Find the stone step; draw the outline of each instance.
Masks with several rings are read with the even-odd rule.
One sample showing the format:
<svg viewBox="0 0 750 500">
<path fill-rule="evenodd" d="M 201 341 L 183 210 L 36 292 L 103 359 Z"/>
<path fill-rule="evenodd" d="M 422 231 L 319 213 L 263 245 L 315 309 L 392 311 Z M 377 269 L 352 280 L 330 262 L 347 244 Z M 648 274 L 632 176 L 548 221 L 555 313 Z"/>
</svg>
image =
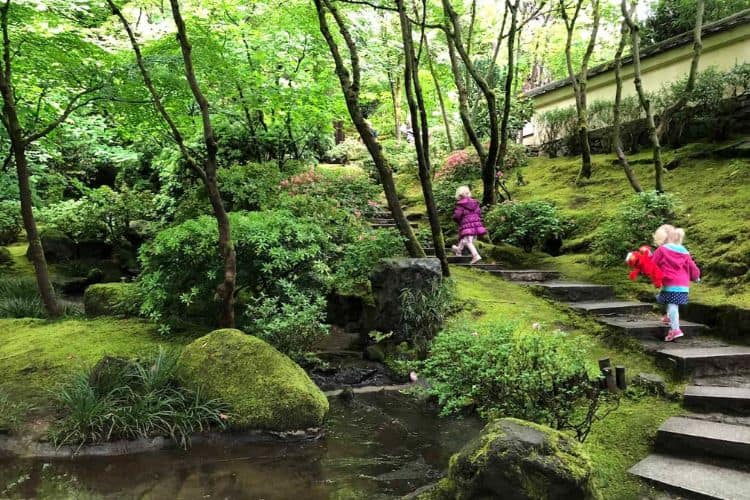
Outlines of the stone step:
<svg viewBox="0 0 750 500">
<path fill-rule="evenodd" d="M 548 281 L 537 285 L 543 288 L 546 294 L 557 300 L 569 302 L 579 302 L 602 301 L 614 298 L 614 292 L 611 286 L 586 283 L 581 283 L 562 281 Z M 607 314 L 601 312 L 598 314 Z"/>
<path fill-rule="evenodd" d="M 688 347 L 680 347 L 678 339 L 676 344 L 672 344 L 656 351 L 657 356 L 673 363 L 681 375 L 693 374 L 697 376 L 715 375 L 729 373 L 735 374 L 742 373 L 750 373 L 750 347 L 742 346 Z"/>
<path fill-rule="evenodd" d="M 690 385 L 686 387 L 684 394 L 684 405 L 692 409 L 704 411 L 718 411 L 746 415 L 750 415 L 750 388 L 740 387 L 706 386 Z"/>
<path fill-rule="evenodd" d="M 368 220 L 370 221 L 369 222 L 373 224 L 395 224 L 395 219 L 391 218 L 372 218 Z"/>
<path fill-rule="evenodd" d="M 726 500 L 750 500 L 750 472 L 719 461 L 699 461 L 662 454 L 652 454 L 631 468 L 629 472 L 634 475 L 667 488 L 674 489 L 682 493 L 697 495 L 707 498 Z"/>
<path fill-rule="evenodd" d="M 398 225 L 394 222 L 392 223 L 372 223 L 370 224 L 373 229 L 385 229 L 392 228 L 396 229 Z M 418 224 L 414 223 L 410 223 L 410 226 L 415 229 L 419 227 Z"/>
<path fill-rule="evenodd" d="M 710 456 L 746 461 L 750 460 L 750 427 L 683 417 L 671 417 L 661 425 L 657 433 L 656 448 L 659 452 L 681 455 Z M 750 482 L 747 488 L 750 492 Z"/>
<path fill-rule="evenodd" d="M 578 311 L 601 316 L 608 315 L 631 315 L 644 314 L 650 312 L 653 307 L 651 304 L 640 302 L 614 301 L 597 301 L 575 302 L 568 302 L 567 305 L 573 309 Z"/>
<path fill-rule="evenodd" d="M 663 325 L 658 317 L 653 318 L 634 316 L 607 316 L 602 318 L 598 321 L 625 335 L 639 339 L 649 339 L 656 338 L 663 339 L 668 332 L 669 327 Z M 692 337 L 699 335 L 706 330 L 705 325 L 685 321 L 681 321 L 681 328 L 684 333 Z"/>
<path fill-rule="evenodd" d="M 559 278 L 560 274 L 559 272 L 553 271 L 533 269 L 513 270 L 493 268 L 485 268 L 484 269 L 492 274 L 499 276 L 510 281 L 530 282 L 542 286 L 546 286 L 546 282 Z"/>
<path fill-rule="evenodd" d="M 449 254 L 447 257 L 448 262 L 451 264 L 460 264 L 469 265 L 472 259 L 471 255 L 465 256 L 454 256 L 456 255 Z"/>
</svg>

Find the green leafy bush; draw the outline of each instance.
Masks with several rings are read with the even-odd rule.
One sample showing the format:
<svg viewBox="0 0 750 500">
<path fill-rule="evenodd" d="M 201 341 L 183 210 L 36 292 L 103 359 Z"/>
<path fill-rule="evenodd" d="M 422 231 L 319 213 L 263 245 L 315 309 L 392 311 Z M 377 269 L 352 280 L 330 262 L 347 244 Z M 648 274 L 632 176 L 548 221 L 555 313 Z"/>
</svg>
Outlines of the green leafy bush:
<svg viewBox="0 0 750 500">
<path fill-rule="evenodd" d="M 115 191 L 106 186 L 95 189 L 86 189 L 84 196 L 76 200 L 67 200 L 47 206 L 40 211 L 40 218 L 45 224 L 47 228 L 59 230 L 75 241 L 90 240 L 106 241 L 113 244 L 121 242 L 129 228 L 130 222 L 136 220 L 154 220 L 153 194 L 145 191 L 132 191 L 127 189 Z"/>
<path fill-rule="evenodd" d="M 677 209 L 677 201 L 674 196 L 667 194 L 660 194 L 652 191 L 632 195 L 627 201 L 622 204 L 616 216 L 604 223 L 598 232 L 592 246 L 596 262 L 602 265 L 616 265 L 622 263 L 627 253 L 645 244 L 652 244 L 652 235 L 659 226 L 674 220 Z"/>
<path fill-rule="evenodd" d="M 373 201 L 377 199 L 382 189 L 370 180 L 360 169 L 345 170 L 338 168 L 334 170 L 320 169 L 315 171 L 311 170 L 296 175 L 282 182 L 280 186 L 292 196 L 305 195 L 329 200 L 339 207 L 355 212 L 367 215 L 374 210 Z"/>
<path fill-rule="evenodd" d="M 15 242 L 22 228 L 22 221 L 20 213 L 20 207 L 18 202 L 8 200 L 6 201 L 0 201 L 0 247 Z"/>
<path fill-rule="evenodd" d="M 583 338 L 571 339 L 560 331 L 526 330 L 518 329 L 514 323 L 501 321 L 489 324 L 477 331 L 461 326 L 441 332 L 433 341 L 429 358 L 424 362 L 423 375 L 431 381 L 431 390 L 438 398 L 444 414 L 457 413 L 473 407 L 485 418 L 512 417 L 533 421 L 559 429 L 575 428 L 581 409 L 598 400 L 599 395 L 590 376 L 591 367 L 586 362 L 587 347 Z"/>
<path fill-rule="evenodd" d="M 232 166 L 218 170 L 218 178 L 221 192 L 227 211 L 238 211 L 243 210 L 252 211 L 270 208 L 274 205 L 280 191 L 279 186 L 283 179 L 287 177 L 286 173 L 281 171 L 276 161 L 266 163 L 251 163 Z M 205 201 L 208 206 L 207 195 Z"/>
<path fill-rule="evenodd" d="M 287 291 L 280 278 L 294 285 L 298 291 L 325 295 L 330 286 L 330 271 L 326 262 L 333 251 L 329 237 L 321 227 L 308 219 L 295 217 L 290 211 L 276 210 L 259 212 L 236 212 L 229 215 L 237 257 L 237 286 L 240 293 L 240 303 L 244 296 L 265 296 L 285 298 Z M 140 283 L 144 302 L 141 311 L 155 320 L 167 323 L 172 319 L 190 317 L 200 320 L 217 317 L 218 307 L 215 291 L 222 278 L 222 260 L 219 254 L 215 218 L 203 216 L 164 230 L 143 247 L 139 256 L 143 271 Z"/>
<path fill-rule="evenodd" d="M 562 238 L 565 232 L 565 223 L 553 204 L 542 201 L 531 201 L 527 202 L 506 202 L 496 206 L 486 216 L 487 227 L 493 240 L 498 242 L 502 241 L 521 248 L 528 252 L 550 240 Z"/>
<path fill-rule="evenodd" d="M 301 361 L 314 344 L 328 333 L 328 326 L 324 324 L 326 313 L 326 303 L 323 297 L 310 295 L 297 291 L 292 283 L 282 280 L 280 286 L 285 289 L 284 297 L 262 295 L 250 298 L 241 322 L 243 330 L 264 340 L 297 361 Z"/>
<path fill-rule="evenodd" d="M 336 265 L 333 279 L 337 292 L 343 295 L 356 295 L 360 296 L 367 295 L 370 290 L 369 275 L 375 265 L 380 259 L 398 256 L 403 254 L 405 249 L 403 239 L 396 230 L 363 231 L 357 239 L 344 246 L 341 256 Z"/>
<path fill-rule="evenodd" d="M 103 358 L 94 368 L 76 374 L 59 392 L 58 403 L 64 416 L 53 428 L 52 437 L 56 445 L 97 443 L 125 439 L 129 440 L 159 436 L 167 436 L 184 448 L 188 447 L 193 433 L 214 428 L 224 429 L 228 407 L 219 401 L 205 398 L 200 392 L 195 392 L 180 386 L 175 375 L 179 354 L 161 349 L 156 356 L 142 361 L 130 361 L 118 358 Z"/>
<path fill-rule="evenodd" d="M 98 316 L 102 315 L 119 316 L 137 316 L 140 308 L 141 301 L 137 284 L 133 283 L 101 283 L 88 286 L 84 294 L 84 303 L 85 311 L 87 316 Z"/>
<path fill-rule="evenodd" d="M 427 288 L 421 289 L 408 288 L 403 290 L 400 297 L 400 302 L 402 321 L 405 336 L 416 349 L 420 358 L 425 357 L 430 343 L 442 326 L 449 315 L 453 310 L 452 306 L 455 302 L 455 286 L 452 281 L 434 279 Z"/>
<path fill-rule="evenodd" d="M 348 138 L 339 144 L 332 147 L 326 154 L 326 158 L 330 161 L 336 163 L 347 163 L 351 161 L 356 161 L 363 160 L 368 154 L 365 146 L 359 140 L 352 138 Z"/>
</svg>

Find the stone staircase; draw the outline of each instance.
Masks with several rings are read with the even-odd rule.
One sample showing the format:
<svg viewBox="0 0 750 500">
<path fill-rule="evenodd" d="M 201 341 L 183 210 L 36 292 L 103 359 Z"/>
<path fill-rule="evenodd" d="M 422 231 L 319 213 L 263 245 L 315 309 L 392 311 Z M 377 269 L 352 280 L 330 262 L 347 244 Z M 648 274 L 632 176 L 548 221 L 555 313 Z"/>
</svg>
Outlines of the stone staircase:
<svg viewBox="0 0 750 500">
<path fill-rule="evenodd" d="M 630 472 L 666 490 L 688 498 L 709 498 L 739 500 L 750 500 L 750 347 L 730 344 L 708 335 L 705 325 L 689 322 L 681 322 L 686 336 L 672 343 L 664 343 L 663 338 L 667 332 L 652 304 L 617 300 L 610 286 L 560 280 L 558 272 L 543 270 L 508 270 L 494 264 L 479 264 L 472 267 L 537 288 L 543 294 L 595 319 L 615 332 L 638 340 L 646 351 L 690 381 L 684 393 L 685 415 L 668 419 L 658 430 L 654 453 L 631 468 Z"/>
</svg>

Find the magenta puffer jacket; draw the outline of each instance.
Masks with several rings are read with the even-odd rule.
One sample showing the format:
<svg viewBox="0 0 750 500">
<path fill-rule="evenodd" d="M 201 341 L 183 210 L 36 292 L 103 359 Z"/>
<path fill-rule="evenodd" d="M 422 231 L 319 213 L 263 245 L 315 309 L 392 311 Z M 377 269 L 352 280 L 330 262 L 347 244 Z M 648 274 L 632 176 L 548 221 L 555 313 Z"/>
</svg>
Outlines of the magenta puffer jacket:
<svg viewBox="0 0 750 500">
<path fill-rule="evenodd" d="M 471 197 L 466 198 L 462 198 L 456 202 L 453 218 L 459 225 L 459 239 L 468 236 L 480 236 L 486 234 L 487 230 L 483 225 L 481 215 L 481 209 L 479 203 Z"/>
</svg>

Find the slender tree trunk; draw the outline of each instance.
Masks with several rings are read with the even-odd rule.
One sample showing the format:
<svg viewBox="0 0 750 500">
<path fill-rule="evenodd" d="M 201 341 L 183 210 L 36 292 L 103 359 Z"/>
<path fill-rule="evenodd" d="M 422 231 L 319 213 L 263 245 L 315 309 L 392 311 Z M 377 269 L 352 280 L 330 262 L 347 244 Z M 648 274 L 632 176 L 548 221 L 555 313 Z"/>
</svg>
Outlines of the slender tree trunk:
<svg viewBox="0 0 750 500">
<path fill-rule="evenodd" d="M 455 147 L 450 128 L 450 124 L 442 92 L 439 81 L 429 49 L 426 37 L 424 38 L 425 45 L 430 73 L 432 77 L 437 95 L 445 130 L 450 151 L 454 151 Z"/>
<path fill-rule="evenodd" d="M 389 208 L 403 238 L 410 257 L 424 257 L 425 253 L 418 241 L 402 209 L 396 190 L 391 168 L 383 154 L 380 146 L 372 135 L 363 115 L 359 100 L 360 80 L 360 63 L 356 45 L 343 19 L 330 0 L 314 0 L 317 12 L 320 29 L 334 60 L 337 75 L 339 79 L 349 114 L 378 171 Z M 351 73 L 346 67 L 338 45 L 330 30 L 327 18 L 326 11 L 331 14 L 347 47 L 351 66 Z"/>
<path fill-rule="evenodd" d="M 37 286 L 48 317 L 53 318 L 59 317 L 62 312 L 58 302 L 50 279 L 48 267 L 35 219 L 33 214 L 32 195 L 26 149 L 31 141 L 23 136 L 22 128 L 17 114 L 16 101 L 12 78 L 12 59 L 10 41 L 8 29 L 8 13 L 10 6 L 10 0 L 6 0 L 5 4 L 0 9 L 0 23 L 2 28 L 3 42 L 3 54 L 2 67 L 0 71 L 0 91 L 3 101 L 3 120 L 11 145 L 12 154 L 15 160 L 19 188 L 21 213 L 29 246 L 29 254 L 34 267 Z M 63 117 L 58 123 L 62 123 Z"/>
<path fill-rule="evenodd" d="M 632 60 L 634 75 L 634 83 L 640 103 L 646 114 L 647 125 L 652 145 L 655 176 L 655 188 L 658 193 L 664 192 L 663 181 L 663 163 L 661 155 L 661 147 L 657 131 L 651 102 L 643 88 L 642 81 L 640 54 L 640 42 L 639 27 L 633 20 L 627 4 L 627 0 L 622 0 L 621 5 L 621 10 L 625 21 L 630 31 L 631 39 Z"/>
<path fill-rule="evenodd" d="M 433 244 L 438 259 L 440 260 L 443 276 L 451 276 L 445 250 L 445 243 L 432 189 L 432 181 L 429 146 L 429 135 L 427 115 L 418 73 L 417 59 L 414 52 L 411 27 L 403 0 L 396 0 L 400 21 L 405 58 L 404 71 L 404 77 L 405 89 L 410 112 L 416 148 L 420 180 L 429 220 Z"/>
<path fill-rule="evenodd" d="M 588 64 L 595 46 L 600 20 L 599 0 L 592 0 L 592 19 L 593 25 L 587 48 L 584 54 L 579 73 L 574 72 L 571 50 L 573 37 L 576 24 L 584 0 L 577 0 L 572 17 L 568 15 L 565 0 L 560 0 L 560 11 L 566 26 L 567 33 L 565 49 L 566 61 L 569 75 L 575 95 L 576 108 L 578 117 L 578 133 L 581 150 L 582 162 L 579 177 L 591 178 L 592 169 L 591 152 L 588 133 L 587 98 L 586 90 L 588 73 Z"/>
<path fill-rule="evenodd" d="M 400 128 L 402 123 L 401 100 L 401 86 L 400 77 L 396 75 L 391 75 L 389 70 L 389 84 L 391 93 L 394 122 L 394 136 L 400 143 L 401 137 L 401 132 Z"/>
<path fill-rule="evenodd" d="M 462 122 L 465 138 L 476 150 L 482 165 L 486 162 L 487 153 L 476 132 L 473 126 L 468 105 L 468 92 L 461 74 L 458 58 L 455 46 L 450 35 L 446 35 L 452 71 L 457 90 L 459 103 L 459 114 Z M 467 144 L 465 139 L 464 144 Z"/>
<path fill-rule="evenodd" d="M 661 144 L 665 140 L 669 131 L 674 115 L 684 107 L 695 86 L 700 58 L 703 49 L 702 38 L 703 19 L 705 4 L 705 0 L 696 0 L 696 19 L 693 31 L 693 51 L 690 70 L 684 91 L 680 94 L 679 98 L 662 112 L 659 118 L 659 124 L 657 128 L 657 134 Z"/>
<path fill-rule="evenodd" d="M 637 193 L 643 192 L 640 184 L 628 160 L 624 150 L 621 135 L 621 112 L 622 90 L 622 54 L 626 44 L 628 33 L 627 23 L 623 20 L 621 30 L 621 38 L 615 56 L 615 66 L 614 71 L 616 83 L 616 89 L 613 113 L 613 138 L 614 148 L 618 159 L 632 188 Z"/>
<path fill-rule="evenodd" d="M 514 45 L 516 41 L 517 21 L 517 17 L 520 0 L 516 0 L 512 3 L 508 1 L 507 8 L 511 11 L 510 28 L 508 36 L 508 58 L 504 88 L 504 98 L 501 122 L 500 135 L 499 158 L 499 166 L 500 171 L 504 171 L 505 163 L 505 159 L 507 152 L 509 137 L 508 131 L 511 108 L 512 93 L 515 70 L 515 56 Z M 510 193 L 502 181 L 497 183 L 503 188 L 508 199 L 512 199 Z"/>
</svg>

